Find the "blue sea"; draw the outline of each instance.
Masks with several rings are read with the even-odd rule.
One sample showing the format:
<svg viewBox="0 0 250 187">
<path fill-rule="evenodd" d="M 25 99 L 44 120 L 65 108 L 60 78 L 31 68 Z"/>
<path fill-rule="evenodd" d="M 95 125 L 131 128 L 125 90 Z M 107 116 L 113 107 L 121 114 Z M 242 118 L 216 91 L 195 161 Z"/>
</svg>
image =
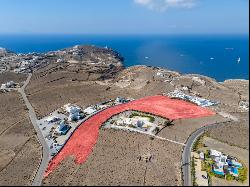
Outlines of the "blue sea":
<svg viewBox="0 0 250 187">
<path fill-rule="evenodd" d="M 219 81 L 223 81 L 226 79 L 249 79 L 249 35 L 125 35 L 54 35 L 0 35 L 0 47 L 3 47 L 18 53 L 39 52 L 47 52 L 52 50 L 56 50 L 77 45 L 92 45 L 104 47 L 107 46 L 119 52 L 125 59 L 124 65 L 127 66 L 140 65 L 144 65 L 164 67 L 168 69 L 178 71 L 182 73 L 191 73 L 200 74 L 212 77 Z"/>
</svg>

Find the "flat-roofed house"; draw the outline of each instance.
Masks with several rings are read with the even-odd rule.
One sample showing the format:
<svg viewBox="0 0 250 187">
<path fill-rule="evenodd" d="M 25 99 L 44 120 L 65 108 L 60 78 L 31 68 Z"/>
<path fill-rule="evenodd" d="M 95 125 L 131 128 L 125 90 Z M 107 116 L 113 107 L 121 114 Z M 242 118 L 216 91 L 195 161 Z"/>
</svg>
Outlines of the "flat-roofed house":
<svg viewBox="0 0 250 187">
<path fill-rule="evenodd" d="M 60 135 L 64 135 L 67 134 L 67 133 L 71 127 L 64 122 L 63 120 L 57 127 L 55 130 L 56 133 Z"/>
<path fill-rule="evenodd" d="M 221 155 L 223 154 L 221 152 L 211 149 L 209 152 L 211 158 L 216 161 L 217 159 L 219 162 Z M 219 160 L 218 160 L 218 159 L 219 159 Z"/>
</svg>

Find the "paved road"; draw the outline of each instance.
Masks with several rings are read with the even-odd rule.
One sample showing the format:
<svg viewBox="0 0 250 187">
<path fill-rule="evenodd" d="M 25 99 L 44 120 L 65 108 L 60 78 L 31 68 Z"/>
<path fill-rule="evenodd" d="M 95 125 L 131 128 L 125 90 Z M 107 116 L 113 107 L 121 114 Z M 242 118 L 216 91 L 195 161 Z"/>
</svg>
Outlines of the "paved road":
<svg viewBox="0 0 250 187">
<path fill-rule="evenodd" d="M 29 116 L 32 123 L 37 133 L 37 136 L 43 148 L 43 152 L 42 159 L 41 163 L 34 180 L 32 184 L 33 186 L 37 186 L 41 185 L 44 173 L 48 165 L 50 156 L 49 153 L 49 148 L 37 124 L 37 118 L 34 109 L 27 98 L 27 97 L 24 91 L 30 80 L 32 76 L 31 72 L 25 82 L 25 83 L 22 87 L 17 90 L 21 94 L 24 101 L 29 111 Z M 206 130 L 212 126 L 213 125 L 207 125 L 197 130 L 193 133 L 192 133 L 185 144 L 173 141 L 173 140 L 164 139 L 164 140 L 171 141 L 174 143 L 177 143 L 182 145 L 185 146 L 183 151 L 182 158 L 182 165 L 183 181 L 184 181 L 183 185 L 186 186 L 192 186 L 191 176 L 190 161 L 191 155 L 191 151 L 193 144 L 197 138 L 203 134 L 205 130 Z M 100 110 L 92 115 L 88 116 L 85 120 L 86 120 L 100 112 Z M 157 136 L 156 138 L 158 138 L 163 139 L 163 138 Z M 75 130 L 80 126 L 81 125 L 79 125 Z"/>
<path fill-rule="evenodd" d="M 183 181 L 183 185 L 186 186 L 192 186 L 191 175 L 190 161 L 191 155 L 191 151 L 193 144 L 197 138 L 203 134 L 206 129 L 208 129 L 208 125 L 197 130 L 192 134 L 191 135 L 187 141 L 183 151 L 182 158 L 182 167 Z"/>
<path fill-rule="evenodd" d="M 38 136 L 39 141 L 43 148 L 42 159 L 39 168 L 33 181 L 32 186 L 40 186 L 42 182 L 43 176 L 48 164 L 49 160 L 49 148 L 37 124 L 37 117 L 35 113 L 34 109 L 30 103 L 24 91 L 30 80 L 32 76 L 30 73 L 25 83 L 22 87 L 18 89 L 18 91 L 21 95 L 25 103 L 25 104 L 29 111 L 29 117 L 37 133 L 37 138 Z"/>
<path fill-rule="evenodd" d="M 38 136 L 39 141 L 43 148 L 42 156 L 42 160 L 40 164 L 39 168 L 33 181 L 32 186 L 41 186 L 44 174 L 49 162 L 51 158 L 49 148 L 41 131 L 37 123 L 38 120 L 36 115 L 34 109 L 30 103 L 24 91 L 26 87 L 29 83 L 32 76 L 32 75 L 30 72 L 24 84 L 21 88 L 17 89 L 18 91 L 21 95 L 25 103 L 25 104 L 29 111 L 29 117 L 37 133 L 37 138 Z M 73 132 L 80 126 L 83 122 L 92 117 L 98 113 L 104 110 L 106 109 L 104 109 L 96 112 L 91 115 L 87 116 L 81 123 Z M 66 141 L 65 143 L 69 140 L 71 136 Z"/>
<path fill-rule="evenodd" d="M 217 125 L 221 125 L 221 123 L 217 124 L 210 124 L 206 126 L 202 127 L 201 128 L 196 130 L 195 132 L 191 134 L 187 141 L 182 154 L 182 169 L 183 185 L 186 186 L 192 186 L 191 173 L 191 167 L 190 169 L 191 160 L 190 162 L 192 147 L 194 143 L 197 139 L 199 137 L 204 133 L 207 129 L 216 127 Z M 228 122 L 232 120 L 228 120 L 224 122 Z"/>
</svg>

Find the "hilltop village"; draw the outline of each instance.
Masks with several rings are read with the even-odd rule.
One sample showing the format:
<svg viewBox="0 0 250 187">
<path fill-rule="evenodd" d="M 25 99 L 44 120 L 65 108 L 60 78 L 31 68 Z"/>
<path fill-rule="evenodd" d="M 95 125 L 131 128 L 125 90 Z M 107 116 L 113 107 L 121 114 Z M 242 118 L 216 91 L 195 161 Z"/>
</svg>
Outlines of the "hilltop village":
<svg viewBox="0 0 250 187">
<path fill-rule="evenodd" d="M 0 185 L 9 185 L 12 178 L 11 184 L 18 185 L 145 185 L 248 185 L 249 155 L 249 90 L 249 80 L 228 80 L 220 82 L 205 76 L 193 74 L 183 74 L 163 68 L 144 66 L 134 66 L 125 68 L 123 64 L 124 58 L 117 52 L 106 47 L 84 46 L 77 45 L 73 47 L 46 53 L 39 53 L 17 54 L 6 49 L 0 47 L 0 98 L 2 104 L 0 108 L 1 121 L 0 142 Z"/>
<path fill-rule="evenodd" d="M 73 71 L 86 70 L 95 71 L 99 71 L 101 72 L 107 70 L 118 68 L 118 69 L 123 67 L 122 63 L 123 59 L 119 54 L 110 49 L 97 48 L 93 46 L 78 46 L 78 45 L 71 48 L 64 49 L 62 50 L 54 51 L 46 53 L 35 53 L 21 54 L 23 53 L 16 54 L 5 49 L 0 49 L 0 73 L 7 71 L 18 73 L 30 73 L 38 70 L 52 63 L 61 64 L 63 65 L 58 68 L 63 68 L 65 63 L 67 68 L 71 69 Z"/>
</svg>

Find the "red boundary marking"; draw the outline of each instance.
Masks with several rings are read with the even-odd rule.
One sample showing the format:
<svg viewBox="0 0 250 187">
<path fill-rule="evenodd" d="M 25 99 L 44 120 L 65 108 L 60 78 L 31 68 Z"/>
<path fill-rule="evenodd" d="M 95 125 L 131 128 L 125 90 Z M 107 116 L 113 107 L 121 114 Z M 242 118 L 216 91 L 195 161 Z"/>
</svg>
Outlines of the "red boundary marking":
<svg viewBox="0 0 250 187">
<path fill-rule="evenodd" d="M 50 161 L 47 169 L 45 173 L 45 178 L 67 157 L 71 155 L 75 157 L 75 161 L 77 164 L 81 164 L 85 162 L 92 151 L 97 141 L 99 133 L 99 129 L 102 124 L 110 118 L 115 115 L 128 110 L 135 110 L 149 113 L 167 118 L 172 120 L 186 118 L 195 118 L 209 116 L 216 113 L 205 108 L 200 107 L 194 104 L 184 101 L 175 99 L 171 99 L 165 96 L 159 96 L 151 96 L 132 101 L 128 103 L 114 106 L 107 109 L 98 113 L 81 124 L 75 131 L 65 145 L 57 155 Z"/>
</svg>

